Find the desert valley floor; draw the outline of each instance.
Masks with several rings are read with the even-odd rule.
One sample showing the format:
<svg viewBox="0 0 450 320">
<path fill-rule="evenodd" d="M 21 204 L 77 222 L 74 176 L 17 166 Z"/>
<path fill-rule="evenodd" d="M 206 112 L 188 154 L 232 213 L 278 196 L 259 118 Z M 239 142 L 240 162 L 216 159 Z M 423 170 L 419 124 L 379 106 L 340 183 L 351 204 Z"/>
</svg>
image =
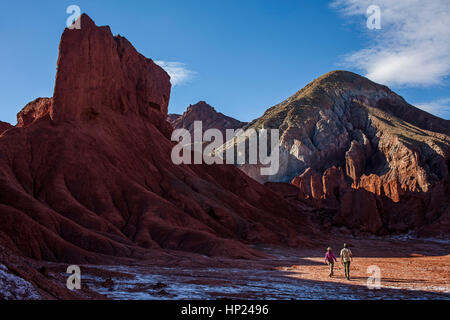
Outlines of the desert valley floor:
<svg viewBox="0 0 450 320">
<path fill-rule="evenodd" d="M 343 267 L 336 263 L 335 278 L 328 278 L 328 267 L 324 265 L 321 251 L 314 249 L 302 249 L 268 246 L 254 246 L 260 251 L 266 254 L 266 258 L 255 260 L 210 259 L 205 257 L 171 255 L 149 262 L 134 263 L 129 260 L 126 265 L 108 266 L 82 266 L 82 275 L 83 291 L 93 291 L 98 299 L 162 300 L 167 299 L 278 299 L 282 300 L 303 299 L 450 299 L 450 242 L 439 240 L 416 240 L 396 238 L 383 239 L 379 238 L 363 239 L 348 238 L 336 240 L 335 248 L 339 247 L 339 243 L 346 241 L 351 244 L 355 257 L 352 267 L 352 279 L 348 282 L 343 275 Z M 381 268 L 381 289 L 372 290 L 367 287 L 367 268 L 375 264 Z M 64 266 L 51 263 L 48 267 L 50 277 L 65 279 Z"/>
</svg>

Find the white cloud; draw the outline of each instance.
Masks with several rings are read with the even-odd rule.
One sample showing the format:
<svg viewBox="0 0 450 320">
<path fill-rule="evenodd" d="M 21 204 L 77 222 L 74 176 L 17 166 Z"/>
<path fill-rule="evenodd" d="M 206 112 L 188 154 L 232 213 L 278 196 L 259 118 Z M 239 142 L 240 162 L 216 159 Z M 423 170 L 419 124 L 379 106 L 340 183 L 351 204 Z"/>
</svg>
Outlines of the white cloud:
<svg viewBox="0 0 450 320">
<path fill-rule="evenodd" d="M 413 0 L 334 0 L 330 6 L 343 13 L 347 17 L 360 17 L 361 29 L 366 28 L 366 10 L 371 5 L 378 5 L 381 10 L 381 30 L 371 30 L 365 29 L 370 41 L 365 48 L 349 54 L 345 59 L 345 65 L 355 67 L 365 72 L 367 77 L 377 82 L 389 85 L 408 86 L 425 86 L 443 83 L 446 77 L 450 75 L 450 0 L 435 0 L 431 1 Z"/>
<path fill-rule="evenodd" d="M 444 98 L 436 100 L 430 102 L 418 103 L 416 105 L 417 107 L 435 115 L 445 119 L 450 120 L 450 98 Z"/>
<path fill-rule="evenodd" d="M 195 73 L 187 68 L 185 64 L 180 62 L 169 62 L 160 60 L 158 61 L 154 61 L 154 62 L 165 70 L 170 76 L 172 85 L 175 86 L 183 84 L 191 80 Z"/>
</svg>

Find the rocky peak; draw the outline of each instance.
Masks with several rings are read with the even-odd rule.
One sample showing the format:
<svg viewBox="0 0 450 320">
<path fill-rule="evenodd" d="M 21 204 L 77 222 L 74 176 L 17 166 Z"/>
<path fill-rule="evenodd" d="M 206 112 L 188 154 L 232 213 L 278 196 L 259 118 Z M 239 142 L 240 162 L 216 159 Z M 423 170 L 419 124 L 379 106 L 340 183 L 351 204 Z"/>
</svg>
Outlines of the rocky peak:
<svg viewBox="0 0 450 320">
<path fill-rule="evenodd" d="M 225 134 L 226 129 L 233 129 L 235 130 L 243 127 L 247 124 L 216 111 L 215 109 L 204 101 L 201 101 L 193 105 L 190 105 L 182 116 L 170 115 L 169 114 L 168 121 L 171 122 L 175 129 L 183 128 L 188 130 L 192 133 L 194 129 L 194 121 L 202 121 L 203 126 L 203 130 L 212 129 L 210 128 L 218 129 Z"/>
<path fill-rule="evenodd" d="M 281 104 L 297 101 L 301 103 L 305 103 L 305 98 L 311 102 L 318 101 L 322 102 L 322 109 L 332 108 L 334 112 L 337 106 L 345 110 L 345 104 L 349 104 L 355 100 L 362 104 L 368 105 L 381 111 L 408 122 L 422 129 L 450 135 L 450 121 L 438 117 L 428 113 L 409 104 L 400 96 L 385 86 L 374 82 L 353 72 L 339 70 L 337 71 L 332 71 L 318 78 L 299 91 L 286 101 Z"/>
<path fill-rule="evenodd" d="M 169 75 L 151 60 L 138 53 L 131 43 L 121 36 L 113 36 L 108 26 L 99 27 L 84 13 L 81 17 L 81 29 L 65 29 L 61 39 L 53 104 L 50 113 L 52 119 L 57 122 L 66 121 L 89 121 L 112 111 L 124 114 L 133 114 L 149 118 L 166 118 L 171 87 Z"/>
<path fill-rule="evenodd" d="M 206 112 L 215 113 L 216 111 L 215 109 L 204 101 L 199 101 L 199 102 L 193 105 L 191 105 L 188 107 L 186 112 Z"/>
</svg>

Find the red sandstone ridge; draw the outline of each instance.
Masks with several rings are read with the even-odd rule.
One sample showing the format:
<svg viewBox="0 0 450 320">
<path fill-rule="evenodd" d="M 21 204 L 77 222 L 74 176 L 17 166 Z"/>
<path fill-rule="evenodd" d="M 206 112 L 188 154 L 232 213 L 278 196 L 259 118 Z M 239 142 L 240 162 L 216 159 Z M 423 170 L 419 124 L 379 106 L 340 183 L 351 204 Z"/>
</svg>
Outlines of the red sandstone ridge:
<svg viewBox="0 0 450 320">
<path fill-rule="evenodd" d="M 226 129 L 232 129 L 236 130 L 244 127 L 247 124 L 218 112 L 212 107 L 204 101 L 201 101 L 194 105 L 190 105 L 185 113 L 182 115 L 169 114 L 168 120 L 176 130 L 181 128 L 186 129 L 193 135 L 195 121 L 201 121 L 203 126 L 203 131 L 210 129 L 219 129 L 225 136 L 226 132 Z"/>
<path fill-rule="evenodd" d="M 18 115 L 18 125 L 0 135 L 0 244 L 12 252 L 36 259 L 77 263 L 110 261 L 115 257 L 148 258 L 168 250 L 241 258 L 255 257 L 259 254 L 245 244 L 256 242 L 295 245 L 305 245 L 313 231 L 299 207 L 254 181 L 233 166 L 175 166 L 171 160 L 171 151 L 174 143 L 169 140 L 172 128 L 166 120 L 171 86 L 169 77 L 164 70 L 137 52 L 125 38 L 113 35 L 108 27 L 97 27 L 87 15 L 82 15 L 82 30 L 65 30 L 61 40 L 54 96 L 50 99 L 39 99 L 27 105 Z"/>
</svg>

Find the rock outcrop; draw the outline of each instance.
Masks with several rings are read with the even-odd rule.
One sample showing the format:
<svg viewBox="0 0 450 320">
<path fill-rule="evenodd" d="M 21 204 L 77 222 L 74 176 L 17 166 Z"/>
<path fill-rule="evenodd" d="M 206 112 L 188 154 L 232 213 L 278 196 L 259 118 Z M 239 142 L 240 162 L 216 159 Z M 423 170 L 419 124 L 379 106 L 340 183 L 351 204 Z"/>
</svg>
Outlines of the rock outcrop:
<svg viewBox="0 0 450 320">
<path fill-rule="evenodd" d="M 69 263 L 93 263 L 111 261 L 111 257 L 150 258 L 169 250 L 217 256 L 244 258 L 260 255 L 245 244 L 253 242 L 274 243 L 290 245 L 307 245 L 314 233 L 306 217 L 296 206 L 250 178 L 233 166 L 174 165 L 171 160 L 171 151 L 174 144 L 170 139 L 172 127 L 166 120 L 171 87 L 169 77 L 164 70 L 137 52 L 125 38 L 113 35 L 108 27 L 97 27 L 87 15 L 81 15 L 81 30 L 65 30 L 61 40 L 54 96 L 50 99 L 39 99 L 26 106 L 18 116 L 18 125 L 0 136 L 0 244 L 12 252 L 36 259 Z"/>
<path fill-rule="evenodd" d="M 347 188 L 347 186 L 342 168 L 333 166 L 324 171 L 323 178 L 324 194 L 327 199 L 340 200 L 342 194 Z"/>
<path fill-rule="evenodd" d="M 33 123 L 39 119 L 44 117 L 48 115 L 52 107 L 53 102 L 53 98 L 39 98 L 28 104 L 18 113 L 17 118 L 17 127 L 24 127 L 28 126 Z"/>
<path fill-rule="evenodd" d="M 302 203 L 320 210 L 326 216 L 322 219 L 323 225 L 330 226 L 346 227 L 354 232 L 363 232 L 382 235 L 415 231 L 417 235 L 429 236 L 448 237 L 450 221 L 450 205 L 448 195 L 450 188 L 450 183 L 445 181 L 432 185 L 427 192 L 413 192 L 402 189 L 396 179 L 385 184 L 380 177 L 374 174 L 362 178 L 357 188 L 351 184 L 349 177 L 345 178 L 342 168 L 333 167 L 328 169 L 321 175 L 309 168 L 301 175 L 294 178 L 291 184 L 297 188 L 297 194 L 290 188 L 288 193 L 291 200 L 295 199 Z M 273 189 L 278 188 L 281 193 L 289 189 L 279 187 L 283 183 L 265 183 Z"/>
<path fill-rule="evenodd" d="M 324 196 L 323 187 L 322 176 L 318 175 L 312 168 L 308 168 L 303 174 L 293 179 L 292 184 L 298 187 L 303 194 L 310 195 L 315 199 L 320 199 Z"/>
<path fill-rule="evenodd" d="M 382 218 L 383 212 L 380 211 L 381 200 L 373 194 L 369 192 L 361 190 L 350 190 L 343 195 L 341 200 L 338 214 L 334 217 L 333 222 L 339 226 L 345 226 L 351 230 L 366 232 L 374 234 L 380 234 L 384 232 Z"/>
<path fill-rule="evenodd" d="M 0 135 L 4 133 L 7 130 L 13 127 L 13 126 L 8 123 L 0 121 Z"/>
<path fill-rule="evenodd" d="M 181 116 L 182 118 L 182 115 L 178 114 L 168 114 L 167 119 L 168 122 L 172 124 L 176 122 Z"/>
<path fill-rule="evenodd" d="M 209 129 L 217 129 L 221 131 L 225 138 L 226 129 L 231 129 L 236 130 L 244 127 L 247 124 L 218 112 L 212 107 L 204 101 L 200 101 L 194 105 L 190 105 L 185 113 L 182 115 L 169 114 L 168 119 L 175 129 L 187 129 L 193 135 L 195 121 L 201 121 L 203 132 Z"/>
</svg>

